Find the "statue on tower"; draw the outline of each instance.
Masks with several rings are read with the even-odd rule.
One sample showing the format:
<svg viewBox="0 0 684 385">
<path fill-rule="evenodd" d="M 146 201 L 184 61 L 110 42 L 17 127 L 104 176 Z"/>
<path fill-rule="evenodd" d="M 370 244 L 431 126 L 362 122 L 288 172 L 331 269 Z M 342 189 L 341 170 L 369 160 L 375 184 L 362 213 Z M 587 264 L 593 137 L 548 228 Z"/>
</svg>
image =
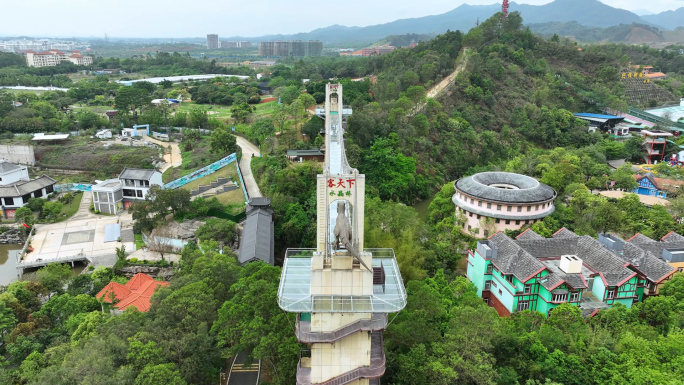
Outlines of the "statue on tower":
<svg viewBox="0 0 684 385">
<path fill-rule="evenodd" d="M 351 252 L 351 241 L 352 237 L 351 230 L 351 226 L 349 221 L 346 216 L 346 201 L 337 201 L 337 216 L 335 225 L 333 233 L 335 238 L 333 245 L 333 250 L 338 250 L 342 244 L 344 246 Z"/>
</svg>

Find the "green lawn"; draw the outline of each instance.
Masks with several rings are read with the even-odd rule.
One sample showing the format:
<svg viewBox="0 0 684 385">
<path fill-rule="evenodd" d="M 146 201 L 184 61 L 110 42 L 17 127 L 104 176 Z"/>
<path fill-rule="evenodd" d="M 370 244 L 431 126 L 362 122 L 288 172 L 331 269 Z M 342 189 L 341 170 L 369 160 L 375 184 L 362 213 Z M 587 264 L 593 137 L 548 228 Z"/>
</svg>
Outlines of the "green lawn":
<svg viewBox="0 0 684 385">
<path fill-rule="evenodd" d="M 197 188 L 200 185 L 208 185 L 219 177 L 229 177 L 235 182 L 239 185 L 240 184 L 238 176 L 235 162 L 234 162 L 211 174 L 198 179 L 187 184 L 181 187 L 182 188 L 190 191 Z"/>
<path fill-rule="evenodd" d="M 76 214 L 79 208 L 81 201 L 83 197 L 83 192 L 77 191 L 79 192 L 71 192 L 74 196 L 72 202 L 63 206 L 58 219 L 54 222 L 60 222 L 66 220 L 70 218 Z"/>
<path fill-rule="evenodd" d="M 136 251 L 147 246 L 146 245 L 142 238 L 142 234 L 134 234 L 135 243 L 136 247 Z"/>
<path fill-rule="evenodd" d="M 219 202 L 225 205 L 237 205 L 245 203 L 245 197 L 243 192 L 241 188 L 228 192 L 217 195 L 216 197 Z"/>
<path fill-rule="evenodd" d="M 230 110 L 231 106 L 226 106 L 206 104 L 198 104 L 192 101 L 182 102 L 178 108 L 179 111 L 189 112 L 193 108 L 199 107 L 207 111 L 210 117 L 216 117 L 224 119 L 230 118 L 231 116 Z"/>
<path fill-rule="evenodd" d="M 257 105 L 257 110 L 254 114 L 258 117 L 262 117 L 268 115 L 270 115 L 275 109 L 278 104 L 277 101 L 271 101 L 273 102 L 264 103 Z"/>
</svg>

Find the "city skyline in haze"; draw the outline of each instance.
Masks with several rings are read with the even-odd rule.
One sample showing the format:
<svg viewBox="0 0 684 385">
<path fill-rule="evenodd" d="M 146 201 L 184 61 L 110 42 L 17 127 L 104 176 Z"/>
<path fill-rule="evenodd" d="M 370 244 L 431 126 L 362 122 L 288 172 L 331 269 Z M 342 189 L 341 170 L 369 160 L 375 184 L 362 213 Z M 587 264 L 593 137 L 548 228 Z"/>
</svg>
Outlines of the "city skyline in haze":
<svg viewBox="0 0 684 385">
<path fill-rule="evenodd" d="M 163 2 L 156 0 L 139 1 L 129 0 L 106 1 L 102 0 L 4 0 L 2 22 L 0 26 L 0 36 L 63 37 L 102 37 L 106 34 L 114 38 L 182 38 L 203 37 L 214 32 L 222 38 L 236 36 L 246 37 L 307 32 L 337 24 L 362 27 L 405 19 L 445 13 L 465 3 L 472 5 L 490 5 L 500 2 L 489 0 L 459 0 L 451 2 L 440 0 L 423 0 L 418 5 L 413 1 L 376 0 L 372 2 L 357 0 L 347 0 L 339 10 L 323 5 L 320 1 L 306 0 L 291 0 L 287 2 L 278 2 L 271 0 L 256 0 L 248 2 L 204 0 L 190 2 L 178 0 L 167 0 Z M 684 5 L 684 0 L 653 0 L 646 5 L 640 0 L 601 0 L 607 5 L 632 11 L 646 8 L 653 13 L 676 9 Z M 537 5 L 548 3 L 552 0 L 524 0 L 516 2 Z"/>
</svg>

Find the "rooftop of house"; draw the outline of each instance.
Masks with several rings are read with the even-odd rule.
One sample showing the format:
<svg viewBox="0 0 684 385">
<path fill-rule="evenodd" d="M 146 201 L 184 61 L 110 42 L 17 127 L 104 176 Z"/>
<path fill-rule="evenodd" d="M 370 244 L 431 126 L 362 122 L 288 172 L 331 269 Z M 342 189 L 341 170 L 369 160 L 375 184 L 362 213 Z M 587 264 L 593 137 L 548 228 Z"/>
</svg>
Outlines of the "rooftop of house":
<svg viewBox="0 0 684 385">
<path fill-rule="evenodd" d="M 496 249 L 496 253 L 491 255 L 492 264 L 504 274 L 512 274 L 522 282 L 526 282 L 535 275 L 545 270 L 549 272 L 542 284 L 547 289 L 552 290 L 564 282 L 575 289 L 588 287 L 586 281 L 589 277 L 599 276 L 607 286 L 620 286 L 638 273 L 653 282 L 659 282 L 674 273 L 675 269 L 660 257 L 664 249 L 684 249 L 684 237 L 674 233 L 668 234 L 660 243 L 639 234 L 626 242 L 612 235 L 600 235 L 602 239 L 611 238 L 610 242 L 595 239 L 587 235 L 581 237 L 563 227 L 550 238 L 545 238 L 529 229 L 522 233 L 514 240 L 499 231 L 487 240 L 488 247 Z M 568 274 L 560 268 L 560 260 L 562 256 L 577 256 L 583 264 L 579 273 Z"/>
<path fill-rule="evenodd" d="M 125 310 L 130 307 L 135 307 L 142 312 L 147 312 L 150 308 L 150 300 L 152 295 L 159 286 L 167 287 L 171 283 L 163 281 L 157 281 L 149 275 L 142 273 L 138 273 L 133 277 L 124 285 L 115 282 L 111 282 L 100 291 L 96 296 L 98 299 L 102 299 L 104 302 L 111 303 L 115 302 L 114 307 L 120 310 Z"/>
<path fill-rule="evenodd" d="M 257 260 L 261 260 L 272 265 L 274 264 L 274 233 L 273 212 L 270 206 L 270 198 L 253 198 L 247 210 L 247 217 L 244 225 L 243 236 L 240 246 L 238 257 L 239 262 L 243 264 Z"/>
<path fill-rule="evenodd" d="M 0 186 L 0 197 L 19 197 L 55 184 L 57 181 L 48 176 L 44 175 L 35 179 L 26 181 L 19 181 L 8 185 Z"/>
<path fill-rule="evenodd" d="M 459 179 L 455 184 L 456 189 L 468 195 L 497 202 L 518 203 L 532 203 L 553 200 L 556 196 L 555 190 L 549 186 L 539 182 L 535 179 L 525 175 L 503 172 L 485 172 Z"/>
<path fill-rule="evenodd" d="M 150 180 L 154 176 L 157 171 L 152 169 L 125 168 L 119 176 L 119 179 L 142 180 Z"/>
<path fill-rule="evenodd" d="M 0 174 L 17 171 L 22 169 L 22 166 L 17 165 L 9 162 L 3 159 L 0 159 Z"/>
<path fill-rule="evenodd" d="M 656 177 L 653 173 L 650 172 L 644 175 L 633 175 L 638 183 L 644 179 L 648 179 L 655 188 L 660 189 L 666 189 L 672 186 L 680 186 L 684 185 L 684 181 L 664 178 L 660 178 Z"/>
</svg>

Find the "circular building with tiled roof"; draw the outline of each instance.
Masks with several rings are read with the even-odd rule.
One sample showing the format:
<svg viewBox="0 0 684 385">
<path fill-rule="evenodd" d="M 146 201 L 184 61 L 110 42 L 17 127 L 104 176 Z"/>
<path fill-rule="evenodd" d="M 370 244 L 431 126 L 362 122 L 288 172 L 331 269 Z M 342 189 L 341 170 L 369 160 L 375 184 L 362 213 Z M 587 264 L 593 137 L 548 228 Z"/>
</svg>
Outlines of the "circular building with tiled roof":
<svg viewBox="0 0 684 385">
<path fill-rule="evenodd" d="M 478 237 L 487 237 L 495 232 L 510 229 L 515 230 L 534 223 L 553 213 L 555 209 L 553 202 L 557 194 L 555 190 L 531 177 L 518 174 L 503 172 L 485 172 L 457 180 L 454 184 L 456 192 L 452 199 L 456 206 L 456 215 L 463 223 L 462 232 Z"/>
</svg>

